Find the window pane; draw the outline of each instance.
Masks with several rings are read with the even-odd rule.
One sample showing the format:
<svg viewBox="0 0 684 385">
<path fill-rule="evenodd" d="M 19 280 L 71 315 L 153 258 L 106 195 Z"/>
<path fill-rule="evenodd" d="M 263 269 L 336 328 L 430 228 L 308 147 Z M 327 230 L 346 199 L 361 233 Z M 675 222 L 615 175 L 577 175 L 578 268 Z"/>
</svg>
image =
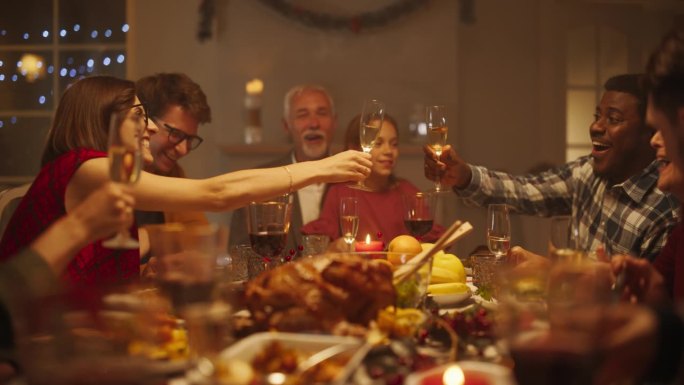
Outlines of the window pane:
<svg viewBox="0 0 684 385">
<path fill-rule="evenodd" d="M 124 50 L 105 50 L 101 51 L 73 51 L 60 53 L 59 64 L 60 87 L 59 94 L 63 92 L 67 85 L 71 84 L 77 79 L 85 76 L 96 75 L 109 75 L 121 78 L 125 78 L 126 72 L 126 58 Z"/>
<path fill-rule="evenodd" d="M 591 26 L 572 29 L 568 32 L 567 39 L 567 84 L 573 86 L 594 86 L 596 79 L 595 28 Z"/>
<path fill-rule="evenodd" d="M 566 96 L 566 142 L 568 145 L 575 144 L 587 144 L 591 143 L 589 132 L 589 127 L 593 119 L 593 114 L 595 113 L 596 105 L 595 92 L 584 90 L 568 90 Z"/>
<path fill-rule="evenodd" d="M 0 158 L 0 175 L 13 176 L 35 175 L 39 169 L 40 163 L 40 159 L 50 122 L 50 118 L 28 118 L 5 116 L 0 116 L 0 152 L 2 155 Z"/>
<path fill-rule="evenodd" d="M 17 0 L 13 1 L 3 1 L 0 13 L 0 45 L 15 44 L 50 44 L 52 41 L 52 0 Z"/>
<path fill-rule="evenodd" d="M 592 146 L 587 146 L 585 147 L 579 147 L 567 148 L 566 151 L 566 162 L 568 162 L 576 159 L 583 156 L 588 155 L 591 153 Z"/>
<path fill-rule="evenodd" d="M 52 84 L 51 73 L 55 70 L 52 61 L 52 55 L 50 51 L 33 51 L 31 57 L 26 56 L 20 68 L 17 63 L 23 58 L 24 52 L 7 51 L 0 53 L 0 110 L 17 110 L 21 109 L 40 110 L 51 110 L 53 106 Z M 36 79 L 31 81 L 31 74 L 38 74 Z M 22 75 L 21 69 L 27 70 L 26 75 Z"/>
<path fill-rule="evenodd" d="M 607 79 L 616 75 L 628 73 L 628 68 L 627 39 L 626 35 L 615 30 L 605 27 L 601 27 L 599 39 L 600 49 L 600 60 L 601 84 L 604 84 Z"/>
<path fill-rule="evenodd" d="M 60 42 L 65 43 L 124 43 L 127 30 L 125 8 L 125 0 L 60 0 L 59 16 Z"/>
</svg>

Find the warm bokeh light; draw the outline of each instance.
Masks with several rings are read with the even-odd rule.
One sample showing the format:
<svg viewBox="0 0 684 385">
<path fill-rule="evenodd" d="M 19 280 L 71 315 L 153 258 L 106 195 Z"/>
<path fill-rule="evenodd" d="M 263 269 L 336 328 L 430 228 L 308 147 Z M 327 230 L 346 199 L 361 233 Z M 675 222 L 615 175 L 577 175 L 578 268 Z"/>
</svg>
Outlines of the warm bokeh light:
<svg viewBox="0 0 684 385">
<path fill-rule="evenodd" d="M 247 82 L 246 86 L 246 90 L 247 94 L 252 95 L 257 95 L 262 93 L 263 89 L 263 84 L 262 80 L 256 78 Z"/>
<path fill-rule="evenodd" d="M 465 381 L 464 373 L 462 369 L 457 365 L 453 365 L 446 369 L 443 375 L 443 383 L 446 385 L 463 385 Z"/>
<path fill-rule="evenodd" d="M 32 82 L 44 76 L 46 71 L 44 59 L 40 56 L 33 54 L 27 53 L 22 56 L 17 64 L 17 69 L 20 74 L 24 76 L 28 82 Z"/>
</svg>

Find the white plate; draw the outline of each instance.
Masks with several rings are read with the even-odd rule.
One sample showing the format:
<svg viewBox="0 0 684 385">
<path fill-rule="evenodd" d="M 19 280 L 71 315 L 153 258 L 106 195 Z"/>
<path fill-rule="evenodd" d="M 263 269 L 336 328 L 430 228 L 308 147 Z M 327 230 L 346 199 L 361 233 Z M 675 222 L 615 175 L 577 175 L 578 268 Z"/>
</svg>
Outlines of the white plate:
<svg viewBox="0 0 684 385">
<path fill-rule="evenodd" d="M 367 352 L 369 345 L 364 345 L 364 341 L 358 338 L 327 335 L 292 333 L 270 332 L 262 332 L 253 334 L 237 342 L 223 351 L 220 355 L 220 359 L 230 360 L 237 359 L 246 362 L 251 362 L 255 355 L 261 352 L 272 342 L 279 342 L 286 348 L 293 348 L 307 356 L 311 355 L 328 347 L 340 344 L 348 345 L 350 349 L 348 354 L 351 356 L 344 369 L 338 376 L 334 384 L 344 384 L 346 380 L 361 362 Z M 354 350 L 355 345 L 360 349 Z M 341 356 L 347 354 L 342 352 Z"/>
<path fill-rule="evenodd" d="M 422 385 L 422 383 L 427 377 L 442 373 L 451 366 L 458 364 L 465 373 L 466 378 L 471 373 L 485 377 L 491 385 L 516 385 L 510 370 L 510 369 L 497 364 L 475 361 L 461 361 L 440 366 L 423 372 L 413 373 L 406 377 L 404 385 Z"/>
<path fill-rule="evenodd" d="M 441 307 L 451 307 L 456 305 L 462 302 L 471 297 L 472 294 L 470 290 L 463 293 L 451 294 L 431 294 L 429 295 L 433 300 L 435 302 Z"/>
</svg>

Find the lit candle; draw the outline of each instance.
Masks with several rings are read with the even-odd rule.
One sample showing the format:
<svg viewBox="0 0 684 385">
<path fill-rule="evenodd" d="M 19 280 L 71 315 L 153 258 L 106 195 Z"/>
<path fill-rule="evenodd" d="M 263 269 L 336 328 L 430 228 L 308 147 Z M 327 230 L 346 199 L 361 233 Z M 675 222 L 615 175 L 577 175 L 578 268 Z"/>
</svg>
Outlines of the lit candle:
<svg viewBox="0 0 684 385">
<path fill-rule="evenodd" d="M 488 380 L 486 375 L 476 372 L 464 372 L 460 366 L 454 364 L 450 366 L 442 373 L 436 373 L 428 375 L 421 380 L 420 385 L 492 385 L 492 382 Z"/>
<path fill-rule="evenodd" d="M 261 105 L 261 97 L 264 86 L 263 82 L 259 79 L 253 79 L 246 83 L 245 89 L 246 93 L 245 102 L 245 106 L 247 114 L 246 117 L 247 120 L 245 130 L 245 144 L 254 144 L 262 142 L 262 137 L 263 139 L 260 115 Z"/>
<path fill-rule="evenodd" d="M 367 234 L 364 242 L 356 242 L 355 249 L 356 252 L 361 252 L 382 251 L 384 246 L 383 241 L 375 240 L 376 241 L 371 240 L 370 234 Z"/>
</svg>

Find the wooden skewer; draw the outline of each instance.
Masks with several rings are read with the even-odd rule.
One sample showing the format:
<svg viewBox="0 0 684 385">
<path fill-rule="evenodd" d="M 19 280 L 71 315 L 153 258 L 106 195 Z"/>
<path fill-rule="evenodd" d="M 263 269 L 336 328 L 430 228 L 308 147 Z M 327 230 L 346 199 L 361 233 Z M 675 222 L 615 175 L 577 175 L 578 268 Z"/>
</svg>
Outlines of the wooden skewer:
<svg viewBox="0 0 684 385">
<path fill-rule="evenodd" d="M 408 263 L 401 266 L 394 272 L 393 279 L 395 285 L 401 282 L 409 277 L 419 269 L 435 254 L 453 243 L 458 239 L 471 231 L 473 226 L 468 222 L 464 223 L 457 219 L 436 242 L 432 248 L 423 251 L 411 259 L 411 263 Z"/>
</svg>

